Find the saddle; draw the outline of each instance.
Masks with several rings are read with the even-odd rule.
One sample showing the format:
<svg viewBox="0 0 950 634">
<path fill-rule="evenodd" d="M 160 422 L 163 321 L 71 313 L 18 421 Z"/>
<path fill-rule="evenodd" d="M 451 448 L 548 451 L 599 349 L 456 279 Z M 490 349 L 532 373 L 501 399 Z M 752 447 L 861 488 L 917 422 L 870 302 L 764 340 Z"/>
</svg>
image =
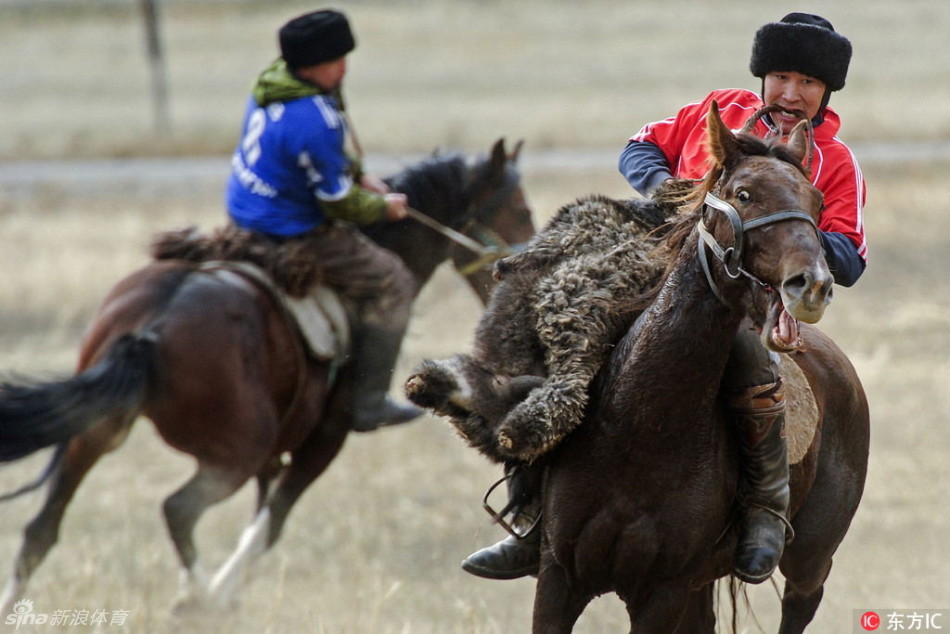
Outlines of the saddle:
<svg viewBox="0 0 950 634">
<path fill-rule="evenodd" d="M 301 337 L 309 354 L 318 360 L 328 361 L 334 359 L 342 359 L 349 349 L 351 332 L 347 309 L 341 297 L 332 289 L 324 285 L 317 285 L 307 296 L 295 297 L 282 290 L 262 268 L 249 262 L 231 261 L 207 261 L 200 266 L 198 270 L 217 270 L 226 269 L 251 279 L 270 292 L 271 296 L 282 306 Z"/>
<path fill-rule="evenodd" d="M 319 267 L 314 253 L 307 251 L 301 243 L 277 243 L 257 234 L 232 226 L 228 226 L 214 231 L 210 236 L 202 234 L 192 227 L 158 234 L 152 245 L 151 254 L 156 260 L 177 259 L 199 264 L 199 270 L 228 270 L 248 279 L 267 292 L 284 311 L 289 320 L 297 330 L 309 354 L 316 359 L 325 361 L 344 358 L 349 348 L 351 340 L 351 328 L 346 303 L 333 289 L 321 283 Z"/>
<path fill-rule="evenodd" d="M 780 354 L 780 372 L 785 385 L 786 399 L 786 438 L 788 450 L 789 464 L 792 465 L 800 463 L 812 445 L 820 420 L 817 402 L 804 374 L 800 368 L 788 354 Z"/>
</svg>

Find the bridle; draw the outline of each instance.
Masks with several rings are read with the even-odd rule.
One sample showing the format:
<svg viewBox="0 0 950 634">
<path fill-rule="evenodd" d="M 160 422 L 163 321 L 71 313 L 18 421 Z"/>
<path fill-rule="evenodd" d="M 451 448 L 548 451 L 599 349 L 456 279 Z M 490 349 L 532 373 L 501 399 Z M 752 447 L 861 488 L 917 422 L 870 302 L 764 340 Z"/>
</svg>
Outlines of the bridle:
<svg viewBox="0 0 950 634">
<path fill-rule="evenodd" d="M 456 271 L 461 275 L 467 277 L 489 268 L 493 263 L 520 250 L 525 244 L 511 245 L 495 231 L 480 219 L 492 216 L 494 212 L 501 208 L 519 185 L 519 179 L 510 167 L 506 171 L 505 183 L 483 201 L 473 201 L 465 215 L 466 219 L 461 228 L 461 235 L 464 240 L 438 229 L 441 233 L 477 256 L 474 260 L 463 265 L 454 264 Z"/>
<path fill-rule="evenodd" d="M 737 210 L 729 203 L 711 192 L 705 194 L 701 218 L 697 223 L 698 239 L 698 255 L 703 271 L 713 293 L 721 303 L 727 304 L 720 291 L 712 275 L 707 249 L 711 251 L 722 265 L 725 272 L 732 280 L 743 276 L 767 290 L 772 290 L 770 285 L 745 269 L 742 265 L 743 252 L 746 232 L 769 225 L 790 220 L 801 220 L 810 224 L 818 235 L 819 230 L 816 222 L 812 216 L 800 210 L 792 209 L 774 212 L 743 222 Z M 709 209 L 724 213 L 731 225 L 733 236 L 733 247 L 722 247 L 705 225 L 704 219 Z M 806 122 L 805 131 L 808 142 L 804 165 L 810 166 L 814 144 L 814 134 L 811 122 L 802 110 L 789 111 Z M 750 133 L 756 122 L 767 114 L 786 110 L 775 104 L 759 108 L 744 125 L 739 133 Z M 721 191 L 722 183 L 728 179 L 724 172 L 718 179 L 717 190 Z"/>
<path fill-rule="evenodd" d="M 792 209 L 778 211 L 746 221 L 742 220 L 737 210 L 729 203 L 711 192 L 707 192 L 705 196 L 702 215 L 697 224 L 698 238 L 698 257 L 710 288 L 721 303 L 727 305 L 713 277 L 707 251 L 711 251 L 716 258 L 722 265 L 725 272 L 731 279 L 737 279 L 743 276 L 767 290 L 771 289 L 770 285 L 745 269 L 742 264 L 745 239 L 745 234 L 749 231 L 773 224 L 791 220 L 800 220 L 809 223 L 818 235 L 817 224 L 812 216 L 800 210 Z M 723 213 L 730 222 L 733 235 L 733 246 L 723 248 L 708 229 L 704 221 L 705 215 L 709 209 Z"/>
</svg>

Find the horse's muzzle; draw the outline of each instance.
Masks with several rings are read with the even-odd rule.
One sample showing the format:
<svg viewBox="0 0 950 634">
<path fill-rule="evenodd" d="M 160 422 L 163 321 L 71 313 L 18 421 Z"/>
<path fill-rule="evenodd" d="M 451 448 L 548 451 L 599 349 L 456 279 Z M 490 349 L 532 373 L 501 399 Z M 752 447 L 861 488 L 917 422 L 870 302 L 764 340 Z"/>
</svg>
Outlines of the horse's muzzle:
<svg viewBox="0 0 950 634">
<path fill-rule="evenodd" d="M 831 301 L 833 294 L 833 277 L 825 264 L 808 268 L 784 280 L 780 289 L 781 298 L 785 308 L 792 317 L 803 322 L 811 324 L 817 323 L 823 315 L 825 309 Z"/>
</svg>

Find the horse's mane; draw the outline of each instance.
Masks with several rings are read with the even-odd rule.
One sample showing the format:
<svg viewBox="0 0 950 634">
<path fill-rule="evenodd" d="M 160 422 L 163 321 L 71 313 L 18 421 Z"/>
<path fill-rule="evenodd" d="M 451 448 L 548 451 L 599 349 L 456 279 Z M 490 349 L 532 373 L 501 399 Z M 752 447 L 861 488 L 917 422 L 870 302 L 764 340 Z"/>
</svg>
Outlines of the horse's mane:
<svg viewBox="0 0 950 634">
<path fill-rule="evenodd" d="M 470 159 L 460 152 L 438 153 L 387 178 L 386 182 L 393 190 L 407 195 L 410 207 L 426 209 L 434 218 L 456 228 L 469 219 L 464 215 L 471 211 L 471 202 L 487 189 L 493 186 L 497 191 L 497 197 L 505 198 L 516 188 L 520 186 L 520 173 L 512 162 L 506 162 L 500 183 L 494 171 L 496 167 L 489 156 Z M 444 209 L 450 217 L 440 217 L 433 212 Z"/>
<path fill-rule="evenodd" d="M 424 209 L 434 218 L 455 229 L 469 219 L 465 216 L 470 210 L 472 200 L 491 183 L 491 161 L 479 158 L 473 162 L 460 152 L 437 153 L 385 179 L 391 190 L 406 194 L 410 207 Z M 502 186 L 507 190 L 509 180 L 513 188 L 518 185 L 518 172 L 513 166 L 507 166 L 505 173 L 506 182 Z M 369 228 L 367 232 L 371 233 L 377 229 Z"/>
<path fill-rule="evenodd" d="M 444 208 L 453 210 L 464 208 L 463 189 L 458 183 L 466 181 L 467 166 L 465 156 L 455 152 L 447 154 L 436 154 L 418 163 L 412 165 L 385 179 L 391 190 L 406 194 L 410 205 L 415 208 L 435 209 Z M 439 201 L 433 204 L 434 199 Z"/>
</svg>

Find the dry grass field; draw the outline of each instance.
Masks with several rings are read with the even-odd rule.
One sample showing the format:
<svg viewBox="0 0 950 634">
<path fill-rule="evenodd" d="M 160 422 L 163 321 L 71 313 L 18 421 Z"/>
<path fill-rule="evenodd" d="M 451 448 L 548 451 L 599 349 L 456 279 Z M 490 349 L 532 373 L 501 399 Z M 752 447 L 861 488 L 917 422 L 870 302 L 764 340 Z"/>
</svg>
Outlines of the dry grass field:
<svg viewBox="0 0 950 634">
<path fill-rule="evenodd" d="M 0 372 L 47 376 L 69 373 L 79 337 L 97 304 L 115 281 L 144 262 L 146 245 L 154 232 L 193 223 L 208 227 L 222 223 L 221 191 L 249 80 L 273 55 L 276 26 L 313 4 L 173 1 L 163 8 L 170 98 L 170 129 L 155 131 L 140 21 L 133 2 L 0 3 Z M 283 538 L 255 572 L 238 609 L 197 620 L 175 621 L 166 615 L 177 589 L 177 565 L 162 522 L 160 502 L 191 474 L 191 462 L 167 448 L 143 419 L 122 449 L 106 457 L 88 477 L 66 516 L 59 544 L 37 573 L 27 593 L 37 612 L 72 609 L 130 611 L 126 625 L 57 627 L 55 631 L 162 633 L 501 634 L 530 631 L 532 581 L 488 582 L 463 574 L 457 564 L 470 551 L 501 537 L 480 508 L 481 494 L 499 474 L 434 417 L 410 425 L 351 438 L 330 470 L 312 486 L 291 516 Z M 856 288 L 840 289 L 822 325 L 849 354 L 865 384 L 872 408 L 872 455 L 865 498 L 834 567 L 812 632 L 835 634 L 853 631 L 853 609 L 950 609 L 950 555 L 947 551 L 950 435 L 946 421 L 950 339 L 950 186 L 946 159 L 912 159 L 919 150 L 938 154 L 950 145 L 950 16 L 941 0 L 808 1 L 792 8 L 821 12 L 853 41 L 856 53 L 846 89 L 833 97 L 869 182 L 867 222 L 872 264 Z M 361 139 L 375 165 L 373 155 L 417 156 L 438 146 L 483 152 L 496 137 L 525 138 L 524 165 L 527 190 L 539 225 L 563 203 L 585 194 L 631 195 L 610 162 L 632 131 L 719 86 L 758 87 L 746 70 L 752 32 L 783 13 L 774 3 L 661 1 L 568 3 L 558 1 L 340 0 L 353 19 L 360 46 L 351 63 L 347 94 Z M 402 377 L 420 360 L 466 349 L 480 306 L 458 277 L 446 270 L 440 271 L 420 297 L 397 373 Z M 250 487 L 209 513 L 199 526 L 199 542 L 209 567 L 224 561 L 253 510 Z M 5 504 L 0 515 L 0 576 L 5 576 L 25 524 L 43 501 L 39 492 Z M 624 610 L 613 596 L 593 602 L 576 629 L 584 634 L 627 631 Z M 756 618 L 743 614 L 740 632 L 774 631 L 778 620 L 776 591 L 767 585 L 749 591 Z M 0 490 L 30 479 L 44 464 L 39 456 L 0 469 Z M 195 160 L 195 169 L 126 173 L 155 156 Z M 874 144 L 913 141 L 905 162 Z M 18 631 L 49 632 L 52 625 Z"/>
</svg>

